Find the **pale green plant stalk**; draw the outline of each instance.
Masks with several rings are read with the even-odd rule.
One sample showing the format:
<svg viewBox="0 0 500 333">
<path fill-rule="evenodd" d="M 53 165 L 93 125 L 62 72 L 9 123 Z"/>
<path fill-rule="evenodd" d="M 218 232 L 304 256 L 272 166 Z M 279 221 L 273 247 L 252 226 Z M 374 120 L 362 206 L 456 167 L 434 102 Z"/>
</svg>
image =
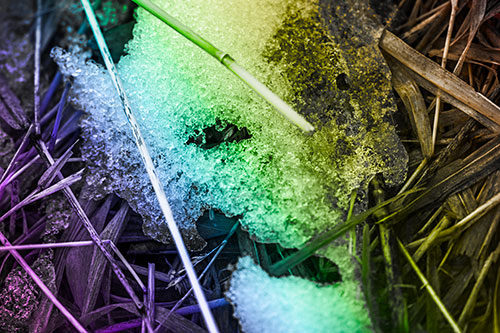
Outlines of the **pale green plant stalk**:
<svg viewBox="0 0 500 333">
<path fill-rule="evenodd" d="M 403 254 L 406 258 L 417 275 L 433 300 L 436 304 L 441 312 L 448 322 L 455 333 L 459 333 L 462 332 L 460 328 L 439 297 L 434 290 L 425 276 L 421 271 L 418 266 L 404 246 L 398 238 L 397 240 L 398 244 Z"/>
<path fill-rule="evenodd" d="M 413 189 L 397 195 L 396 196 L 381 203 L 376 206 L 371 208 L 360 214 L 353 216 L 350 219 L 343 223 L 338 224 L 331 229 L 324 232 L 311 240 L 296 252 L 282 260 L 273 264 L 270 268 L 270 274 L 274 276 L 279 276 L 283 274 L 287 271 L 308 258 L 313 255 L 316 251 L 330 243 L 334 240 L 343 235 L 357 225 L 363 222 L 373 214 L 382 208 L 410 194 L 420 191 L 422 189 Z M 381 223 L 380 219 L 377 223 Z"/>
<path fill-rule="evenodd" d="M 216 59 L 270 104 L 279 112 L 291 122 L 306 132 L 313 132 L 314 128 L 307 120 L 298 113 L 289 105 L 274 93 L 240 65 L 228 54 L 220 50 L 199 35 L 191 29 L 167 13 L 149 0 L 131 0 L 165 23 L 180 34 L 202 49 Z"/>
<path fill-rule="evenodd" d="M 188 253 L 174 218 L 162 185 L 141 132 L 134 114 L 130 107 L 129 102 L 106 43 L 89 0 L 81 0 L 83 7 L 99 48 L 100 52 L 120 99 L 125 114 L 131 127 L 136 144 L 156 195 L 161 209 L 184 266 L 200 308 L 209 332 L 213 333 L 218 332 L 218 329 L 198 280 Z M 145 321 L 149 331 L 153 331 L 149 321 Z"/>
</svg>

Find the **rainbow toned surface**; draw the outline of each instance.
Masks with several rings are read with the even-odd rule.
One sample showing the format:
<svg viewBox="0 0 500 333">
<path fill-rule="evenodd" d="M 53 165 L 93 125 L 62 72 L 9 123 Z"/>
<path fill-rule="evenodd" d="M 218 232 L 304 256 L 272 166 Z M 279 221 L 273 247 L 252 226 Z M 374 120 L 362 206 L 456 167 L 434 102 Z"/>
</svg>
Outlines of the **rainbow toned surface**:
<svg viewBox="0 0 500 333">
<path fill-rule="evenodd" d="M 208 55 L 146 12 L 139 10 L 133 39 L 128 43 L 128 54 L 121 59 L 118 66 L 133 108 L 137 115 L 171 204 L 177 221 L 186 232 L 194 228 L 194 221 L 208 208 L 218 209 L 229 216 L 243 215 L 242 224 L 262 241 L 278 242 L 287 247 L 295 247 L 339 221 L 347 206 L 351 191 L 365 185 L 368 179 L 376 173 L 392 174 L 396 182 L 404 176 L 404 160 L 394 167 L 391 154 L 393 128 L 382 119 L 391 108 L 390 100 L 380 98 L 380 93 L 373 98 L 371 105 L 361 105 L 357 90 L 347 91 L 336 88 L 336 76 L 350 71 L 340 49 L 315 20 L 318 5 L 313 2 L 280 1 L 214 1 L 200 3 L 192 1 L 170 1 L 162 6 L 174 16 L 180 17 L 203 36 L 230 54 L 310 120 L 319 129 L 311 136 L 305 135 L 285 120 L 241 82 Z M 74 75 L 73 100 L 89 114 L 83 125 L 85 142 L 83 154 L 89 163 L 88 184 L 101 193 L 118 192 L 146 219 L 145 231 L 156 239 L 165 240 L 168 236 L 147 178 L 129 135 L 129 130 L 110 81 L 101 67 L 56 50 L 55 57 L 65 73 Z M 204 131 L 211 126 L 223 133 L 229 123 L 235 131 L 245 128 L 251 137 L 240 141 L 226 142 L 207 149 Z M 307 47 L 310 59 L 304 59 L 297 47 Z M 361 78 L 358 89 L 374 90 Z M 307 96 L 302 93 L 316 87 L 318 96 Z M 309 36 L 309 45 L 300 45 Z M 382 149 L 387 150 L 385 155 L 376 154 Z M 313 65 L 319 66 L 315 72 L 310 70 Z M 367 108 L 371 119 L 366 121 Z"/>
<path fill-rule="evenodd" d="M 362 13 L 356 2 L 335 5 L 330 1 L 213 0 L 201 1 L 172 0 L 155 2 L 218 47 L 228 53 L 311 122 L 317 130 L 313 135 L 306 135 L 287 121 L 236 77 L 208 55 L 145 11 L 139 9 L 133 39 L 128 43 L 127 53 L 117 65 L 133 110 L 136 114 L 176 219 L 190 249 L 200 249 L 205 243 L 197 234 L 195 222 L 207 209 L 216 209 L 229 216 L 241 216 L 241 225 L 261 242 L 277 242 L 286 247 L 299 247 L 312 237 L 344 220 L 352 191 L 359 191 L 359 197 L 363 198 L 369 179 L 381 172 L 389 184 L 397 184 L 405 178 L 407 157 L 388 120 L 394 109 L 387 70 L 372 35 L 362 34 L 343 20 Z M 88 115 L 82 124 L 84 141 L 82 153 L 88 164 L 87 185 L 91 197 L 114 192 L 125 198 L 144 219 L 144 232 L 159 241 L 169 241 L 169 235 L 111 81 L 102 67 L 86 61 L 86 54 L 72 54 L 55 48 L 53 55 L 65 75 L 73 77 L 73 103 L 84 109 Z M 355 265 L 344 238 L 320 251 L 339 266 L 342 277 L 342 293 L 359 312 L 364 305 L 354 272 Z"/>
</svg>

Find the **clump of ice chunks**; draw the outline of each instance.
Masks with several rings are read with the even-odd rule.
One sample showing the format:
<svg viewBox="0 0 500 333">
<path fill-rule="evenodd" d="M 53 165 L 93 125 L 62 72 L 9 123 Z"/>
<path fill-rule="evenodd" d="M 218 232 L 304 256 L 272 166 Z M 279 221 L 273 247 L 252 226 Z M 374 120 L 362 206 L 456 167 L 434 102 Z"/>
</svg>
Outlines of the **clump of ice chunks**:
<svg viewBox="0 0 500 333">
<path fill-rule="evenodd" d="M 305 135 L 212 58 L 145 11 L 139 9 L 133 39 L 128 43 L 127 54 L 118 62 L 118 70 L 149 147 L 176 219 L 190 248 L 199 249 L 205 244 L 197 233 L 195 222 L 207 209 L 216 209 L 228 216 L 241 216 L 241 224 L 261 242 L 279 242 L 284 247 L 299 247 L 311 238 L 343 220 L 352 191 L 364 191 L 371 177 L 381 172 L 393 184 L 403 181 L 407 158 L 391 124 L 387 120 L 394 109 L 387 72 L 373 36 L 348 27 L 360 23 L 341 21 L 359 14 L 358 8 L 326 1 L 216 0 L 157 0 L 156 3 L 232 56 L 308 119 L 317 129 L 313 135 Z M 169 234 L 109 76 L 102 67 L 80 56 L 55 49 L 53 54 L 63 73 L 73 81 L 72 101 L 88 113 L 82 123 L 83 141 L 82 153 L 88 164 L 86 180 L 94 198 L 113 191 L 127 200 L 133 209 L 143 216 L 145 233 L 159 241 L 169 241 Z M 344 297 L 361 303 L 359 285 L 355 277 L 355 265 L 345 240 L 339 240 L 319 252 L 339 265 Z M 249 131 L 245 140 L 226 140 L 218 145 L 208 144 L 209 128 L 222 138 L 228 129 Z"/>
<path fill-rule="evenodd" d="M 239 320 L 243 331 L 247 333 L 278 333 L 327 332 L 331 333 L 342 332 L 370 332 L 370 321 L 363 305 L 354 299 L 345 297 L 345 288 L 344 283 L 333 285 L 322 286 L 310 281 L 293 276 L 280 278 L 271 277 L 252 261 L 251 257 L 244 257 L 239 260 L 237 269 L 233 274 L 229 291 L 226 295 L 234 306 L 234 314 Z"/>
<path fill-rule="evenodd" d="M 343 215 L 351 192 L 363 185 L 376 173 L 390 174 L 395 169 L 390 154 L 379 154 L 380 150 L 391 149 L 393 129 L 383 118 L 393 107 L 387 96 L 375 96 L 369 105 L 356 97 L 364 78 L 350 77 L 351 91 L 336 86 L 338 73 L 350 73 L 343 52 L 318 21 L 318 4 L 313 1 L 234 1 L 156 1 L 161 6 L 231 55 L 307 117 L 318 129 L 313 136 L 304 135 L 213 59 L 167 26 L 141 9 L 137 11 L 137 24 L 127 49 L 128 54 L 119 61 L 118 68 L 133 108 L 137 115 L 177 220 L 190 246 L 197 249 L 202 245 L 195 229 L 195 222 L 205 209 L 214 208 L 229 216 L 243 215 L 242 224 L 261 241 L 278 242 L 287 247 L 299 246 L 313 236 L 338 222 Z M 84 141 L 83 156 L 89 162 L 87 181 L 95 191 L 93 195 L 116 192 L 129 201 L 132 207 L 145 218 L 144 231 L 155 239 L 166 241 L 169 235 L 131 136 L 130 131 L 109 78 L 102 67 L 55 49 L 54 56 L 65 74 L 73 76 L 73 101 L 85 110 L 89 116 L 82 123 Z M 221 130 L 228 124 L 247 129 L 252 138 L 238 142 L 225 142 L 209 150 L 188 142 L 212 125 Z M 394 179 L 401 178 L 405 167 L 398 167 Z M 297 48 L 287 39 L 296 37 Z M 311 39 L 303 38 L 304 33 L 310 33 Z M 304 73 L 311 73 L 309 82 Z M 309 69 L 302 66 L 318 66 Z"/>
</svg>

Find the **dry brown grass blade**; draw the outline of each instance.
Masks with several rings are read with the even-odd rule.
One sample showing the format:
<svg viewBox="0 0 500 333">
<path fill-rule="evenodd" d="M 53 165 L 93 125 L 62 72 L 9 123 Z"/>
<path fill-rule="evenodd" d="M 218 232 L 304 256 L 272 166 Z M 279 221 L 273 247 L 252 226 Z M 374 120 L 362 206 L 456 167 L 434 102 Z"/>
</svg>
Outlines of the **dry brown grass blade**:
<svg viewBox="0 0 500 333">
<path fill-rule="evenodd" d="M 498 218 L 499 209 L 497 207 L 492 209 L 466 230 L 462 234 L 457 241 L 455 253 L 465 255 L 471 258 L 475 258 L 481 265 L 484 260 L 480 260 L 481 254 L 481 249 L 485 249 L 489 247 L 488 232 Z M 499 171 L 497 171 L 488 177 L 485 183 L 482 187 L 481 191 L 476 201 L 473 197 L 464 197 L 464 204 L 468 205 L 465 214 L 459 218 L 463 218 L 468 214 L 475 210 L 479 205 L 484 203 L 496 194 L 500 192 L 500 188 L 498 180 Z M 468 192 L 472 192 L 472 189 L 468 189 Z"/>
<path fill-rule="evenodd" d="M 443 7 L 443 9 L 439 11 L 439 14 L 426 30 L 424 35 L 422 37 L 419 42 L 415 47 L 415 49 L 425 54 L 429 51 L 428 50 L 434 43 L 441 34 L 445 31 L 446 27 L 445 22 L 447 18 L 450 11 L 450 5 Z"/>
<path fill-rule="evenodd" d="M 468 51 L 471 44 L 481 24 L 486 12 L 487 0 L 472 0 L 471 6 L 471 10 L 469 14 L 471 18 L 470 21 L 469 33 L 467 43 L 453 71 L 454 75 L 460 73 Z"/>
<path fill-rule="evenodd" d="M 476 43 L 472 43 L 469 49 L 467 54 L 464 59 L 465 62 L 470 61 L 489 63 L 493 64 L 500 65 L 500 49 L 491 47 L 487 47 Z M 450 49 L 448 54 L 448 58 L 452 60 L 458 60 L 465 50 L 466 45 L 466 41 L 459 41 L 453 45 Z M 433 49 L 429 51 L 429 57 L 442 57 L 444 52 L 442 49 Z"/>
<path fill-rule="evenodd" d="M 380 243 L 384 262 L 385 276 L 387 283 L 388 297 L 388 301 L 390 305 L 391 313 L 394 327 L 396 327 L 398 332 L 409 332 L 410 329 L 407 316 L 404 297 L 400 287 L 401 283 L 401 276 L 397 274 L 394 268 L 394 254 L 391 245 L 394 240 L 391 230 L 381 223 L 378 226 Z M 373 188 L 372 193 L 375 205 L 381 205 L 384 201 L 384 192 L 382 189 L 380 181 L 376 178 L 374 178 L 371 184 Z M 389 214 L 387 207 L 374 212 L 374 217 L 378 220 L 382 219 Z"/>
<path fill-rule="evenodd" d="M 425 158 L 430 158 L 433 154 L 433 147 L 431 139 L 431 127 L 424 99 L 417 84 L 406 74 L 406 70 L 395 61 L 388 60 L 388 61 L 392 74 L 392 83 L 394 88 L 402 100 L 408 113 L 412 126 L 419 140 L 422 153 Z"/>
<path fill-rule="evenodd" d="M 486 202 L 451 227 L 447 229 L 442 230 L 433 238 L 443 240 L 453 236 L 464 231 L 476 222 L 478 221 L 478 219 L 494 208 L 500 203 L 500 192 L 495 195 Z M 406 245 L 410 248 L 426 243 L 426 238 L 423 238 Z"/>
<path fill-rule="evenodd" d="M 438 249 L 431 249 L 428 254 L 426 259 L 426 271 L 429 282 L 439 296 L 440 293 L 440 284 L 438 271 L 437 267 L 438 253 Z M 436 308 L 436 304 L 430 295 L 427 295 L 426 300 L 426 323 L 428 332 L 437 332 L 439 325 L 438 318 L 439 320 L 439 314 Z"/>
<path fill-rule="evenodd" d="M 492 209 L 496 207 L 500 202 L 500 193 L 498 193 L 476 209 L 450 228 L 446 229 L 439 233 L 438 237 L 443 238 L 451 235 L 456 232 L 462 232 L 468 228 L 474 223 L 478 221 L 478 219 Z"/>
<path fill-rule="evenodd" d="M 443 168 L 453 154 L 462 146 L 463 146 L 464 142 L 468 140 L 471 131 L 476 127 L 477 123 L 474 119 L 469 118 L 466 123 L 462 126 L 458 132 L 453 138 L 451 142 L 443 149 L 439 153 L 438 155 L 432 162 L 424 175 L 425 176 L 431 176 L 439 169 Z"/>
<path fill-rule="evenodd" d="M 396 239 L 400 249 L 423 284 L 423 288 L 425 288 L 439 309 L 450 325 L 454 332 L 458 333 L 462 331 L 459 326 L 456 322 L 430 284 L 425 276 L 421 271 L 418 266 L 399 239 Z"/>
<path fill-rule="evenodd" d="M 451 0 L 451 11 L 445 43 L 443 53 L 441 65 L 442 69 L 446 69 L 446 65 L 450 43 L 454 25 L 456 14 L 457 16 L 458 4 L 458 0 Z M 435 112 L 432 131 L 432 136 L 431 143 L 433 152 L 434 150 L 437 139 L 437 135 L 439 122 L 439 118 L 441 110 L 441 99 L 438 93 L 435 100 Z"/>
<path fill-rule="evenodd" d="M 435 20 L 441 16 L 443 11 L 447 11 L 446 7 L 450 6 L 448 2 L 446 2 L 433 12 L 433 14 L 423 20 L 408 31 L 402 35 L 402 39 L 408 42 L 408 43 L 412 43 L 416 41 L 420 34 L 423 30 L 428 28 Z M 407 22 L 408 25 L 411 22 Z"/>
<path fill-rule="evenodd" d="M 459 100 L 453 96 L 440 90 L 440 89 L 427 80 L 416 73 L 412 71 L 408 71 L 408 73 L 415 82 L 420 86 L 429 92 L 435 95 L 439 94 L 442 101 L 450 104 L 466 114 L 490 130 L 490 131 L 495 133 L 500 132 L 500 126 L 496 123 L 485 116 Z"/>
<path fill-rule="evenodd" d="M 496 137 L 485 144 L 464 159 L 458 161 L 435 176 L 428 185 L 428 189 L 416 198 L 413 202 L 409 203 L 402 211 L 403 215 L 417 211 L 427 206 L 433 206 L 439 204 L 450 195 L 463 190 L 475 183 L 481 178 L 490 174 L 498 169 L 498 164 L 500 160 L 500 137 Z"/>
<path fill-rule="evenodd" d="M 440 66 L 412 48 L 392 33 L 386 30 L 382 35 L 379 42 L 380 48 L 395 58 L 405 66 L 426 80 L 439 89 L 466 105 L 472 110 L 474 114 L 478 113 L 487 118 L 496 124 L 496 131 L 500 125 L 500 108 L 484 96 L 475 91 L 458 77 L 447 71 Z M 484 117 L 474 117 L 479 121 Z M 485 124 L 485 126 L 491 127 L 491 124 Z"/>
</svg>

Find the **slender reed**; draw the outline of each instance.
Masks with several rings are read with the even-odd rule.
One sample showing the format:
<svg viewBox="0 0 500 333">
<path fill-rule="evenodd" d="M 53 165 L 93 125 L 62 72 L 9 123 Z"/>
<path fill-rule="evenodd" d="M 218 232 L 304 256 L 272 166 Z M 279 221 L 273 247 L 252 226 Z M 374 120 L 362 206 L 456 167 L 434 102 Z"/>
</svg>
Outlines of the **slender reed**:
<svg viewBox="0 0 500 333">
<path fill-rule="evenodd" d="M 306 132 L 313 132 L 314 128 L 306 119 L 299 114 L 289 105 L 274 93 L 234 60 L 230 55 L 219 49 L 206 40 L 191 29 L 167 13 L 149 0 L 131 0 L 165 23 L 180 34 L 202 49 L 217 60 L 246 84 L 270 104 L 279 112 L 291 122 Z"/>
<path fill-rule="evenodd" d="M 427 279 L 421 271 L 418 266 L 404 246 L 398 238 L 397 240 L 398 244 L 403 254 L 406 258 L 417 275 L 433 300 L 436 304 L 448 322 L 455 333 L 459 333 L 462 332 L 460 328 L 454 319 L 440 299 L 432 287 Z"/>
<path fill-rule="evenodd" d="M 128 100 L 109 51 L 96 18 L 93 8 L 88 0 L 80 0 L 83 6 L 89 23 L 93 32 L 101 53 L 103 59 L 117 91 L 127 118 L 131 126 L 135 141 L 144 163 L 147 172 L 169 229 L 187 273 L 196 297 L 200 305 L 203 317 L 210 333 L 219 332 L 209 307 L 202 289 L 199 283 L 191 261 L 180 232 L 174 219 L 172 212 L 162 185 L 141 132 L 134 114 L 130 107 Z M 153 330 L 149 326 L 148 330 Z"/>
<path fill-rule="evenodd" d="M 37 0 L 37 14 L 36 19 L 35 38 L 34 67 L 35 67 L 34 72 L 34 120 L 35 130 L 36 134 L 40 134 L 40 126 L 39 122 L 40 112 L 40 71 L 41 41 L 42 37 L 41 33 L 42 27 L 42 0 Z"/>
</svg>

